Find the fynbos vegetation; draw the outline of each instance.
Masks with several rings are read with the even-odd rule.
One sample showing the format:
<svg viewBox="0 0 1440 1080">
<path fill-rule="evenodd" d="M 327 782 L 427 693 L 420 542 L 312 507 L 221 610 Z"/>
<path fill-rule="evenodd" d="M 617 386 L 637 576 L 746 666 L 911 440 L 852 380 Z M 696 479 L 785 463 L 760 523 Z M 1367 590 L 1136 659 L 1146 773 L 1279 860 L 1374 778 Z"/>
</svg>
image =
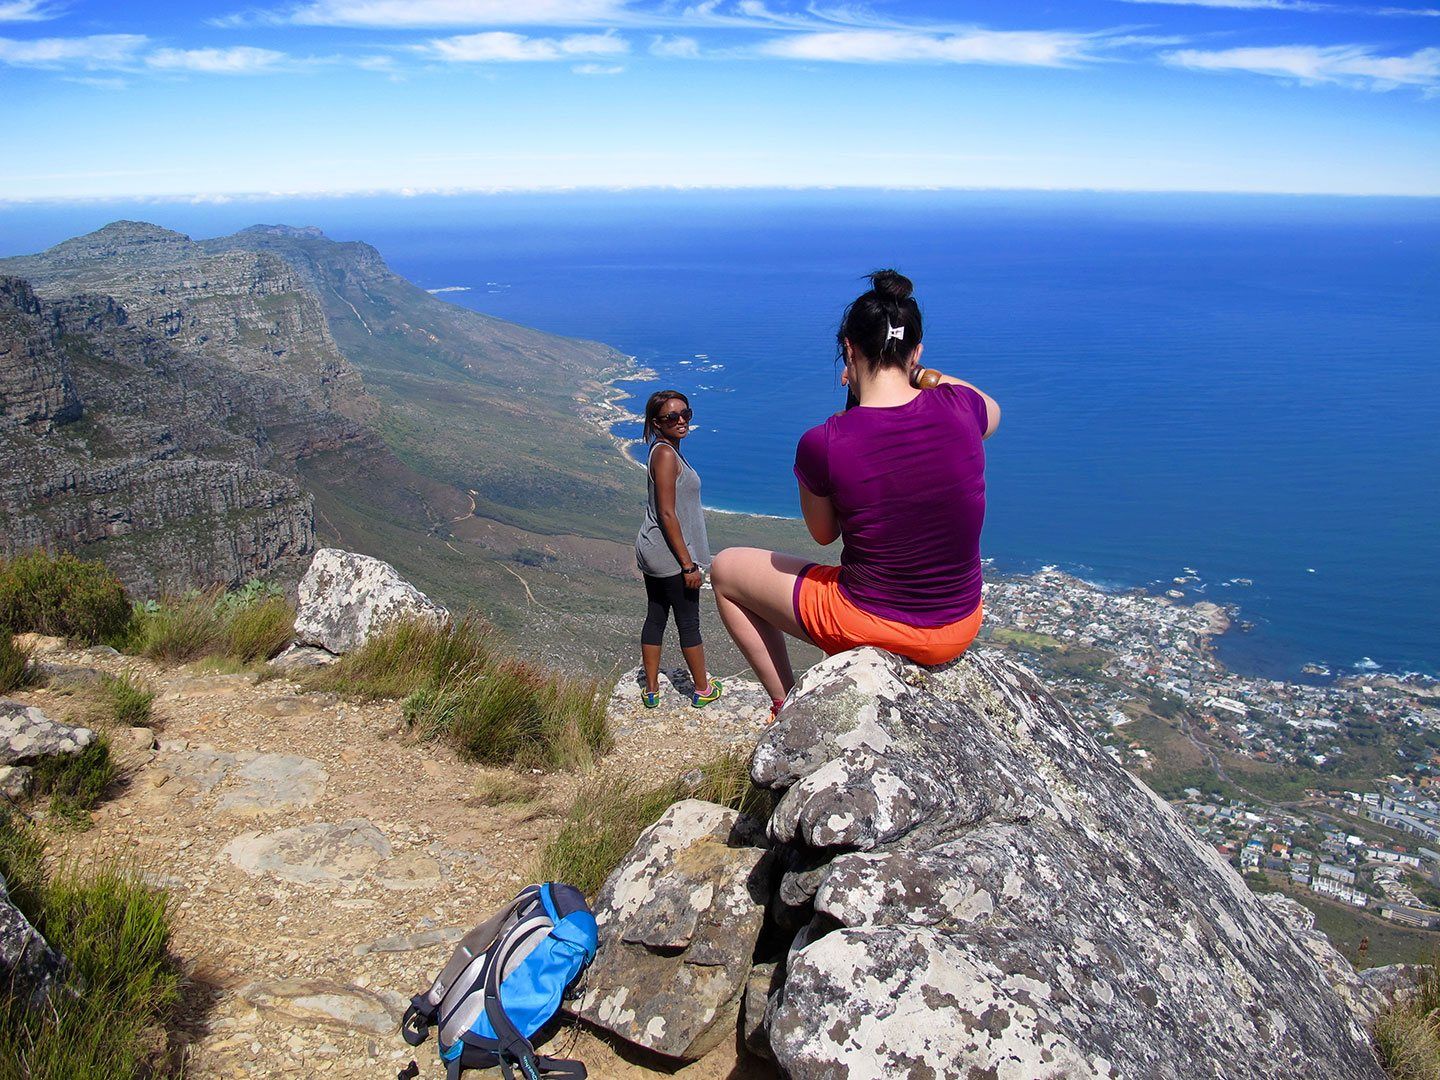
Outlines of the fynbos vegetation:
<svg viewBox="0 0 1440 1080">
<path fill-rule="evenodd" d="M 86 644 L 116 638 L 124 633 L 130 621 L 131 607 L 121 584 L 102 563 L 85 561 L 70 555 L 51 556 L 40 550 L 0 561 L 0 627 L 13 633 L 32 632 L 70 638 Z"/>
<path fill-rule="evenodd" d="M 370 638 L 363 646 L 310 678 L 310 686 L 366 698 L 403 698 L 406 721 L 424 737 L 443 741 L 471 760 L 554 769 L 586 766 L 609 746 L 603 689 L 597 681 L 564 677 L 517 659 L 498 656 L 493 647 L 494 631 L 478 617 L 470 616 L 441 627 L 424 620 L 401 621 Z"/>
</svg>

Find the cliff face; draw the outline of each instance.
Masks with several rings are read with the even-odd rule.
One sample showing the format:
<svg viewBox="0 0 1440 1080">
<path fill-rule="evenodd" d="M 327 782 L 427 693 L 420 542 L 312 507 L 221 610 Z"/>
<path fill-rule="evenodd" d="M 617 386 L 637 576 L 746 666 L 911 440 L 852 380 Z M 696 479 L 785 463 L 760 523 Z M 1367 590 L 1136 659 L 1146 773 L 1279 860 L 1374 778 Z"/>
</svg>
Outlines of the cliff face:
<svg viewBox="0 0 1440 1080">
<path fill-rule="evenodd" d="M 204 359 L 175 348 L 132 324 L 125 309 L 110 297 L 79 296 L 44 302 L 20 279 L 0 277 L 0 504 L 5 516 L 0 553 L 11 554 L 37 547 L 103 557 L 127 584 L 142 593 L 248 578 L 314 549 L 312 499 L 293 480 L 266 466 L 275 451 L 258 417 L 247 406 L 248 389 Z"/>
</svg>

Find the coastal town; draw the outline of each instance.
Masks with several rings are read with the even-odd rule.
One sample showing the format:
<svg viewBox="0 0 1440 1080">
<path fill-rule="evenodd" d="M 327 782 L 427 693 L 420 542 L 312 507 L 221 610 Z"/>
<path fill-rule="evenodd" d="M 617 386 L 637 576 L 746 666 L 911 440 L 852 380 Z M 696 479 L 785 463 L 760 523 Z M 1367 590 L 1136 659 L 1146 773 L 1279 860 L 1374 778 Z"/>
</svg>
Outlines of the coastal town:
<svg viewBox="0 0 1440 1080">
<path fill-rule="evenodd" d="M 1235 609 L 1137 589 L 1114 592 L 1048 567 L 1032 575 L 994 578 L 985 588 L 989 643 L 1023 653 L 1114 758 L 1171 801 L 1191 826 L 1260 889 L 1282 888 L 1299 898 L 1336 902 L 1410 928 L 1440 930 L 1440 681 L 1419 676 L 1360 674 L 1302 683 L 1247 676 L 1229 670 L 1215 657 L 1212 642 L 1238 617 Z"/>
</svg>

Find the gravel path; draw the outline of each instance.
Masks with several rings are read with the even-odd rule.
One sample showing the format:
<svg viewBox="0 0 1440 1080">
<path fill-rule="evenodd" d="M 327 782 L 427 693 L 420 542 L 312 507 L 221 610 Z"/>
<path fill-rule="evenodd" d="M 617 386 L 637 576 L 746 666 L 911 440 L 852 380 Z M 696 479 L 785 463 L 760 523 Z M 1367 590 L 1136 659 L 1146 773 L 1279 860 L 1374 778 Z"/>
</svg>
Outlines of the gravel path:
<svg viewBox="0 0 1440 1080">
<path fill-rule="evenodd" d="M 512 807 L 487 807 L 475 795 L 478 780 L 504 772 L 461 762 L 445 747 L 417 742 L 405 731 L 396 702 L 358 703 L 303 691 L 293 682 L 164 667 L 104 650 L 67 651 L 50 641 L 42 659 L 50 664 L 136 674 L 155 688 L 154 734 L 118 729 L 110 733 L 127 775 L 122 789 L 94 812 L 91 830 L 52 835 L 51 851 L 64 856 L 132 859 L 151 880 L 169 890 L 176 910 L 174 947 L 200 987 L 188 1071 L 196 1077 L 391 1076 L 414 1056 L 423 1076 L 442 1077 L 432 1042 L 414 1052 L 398 1036 L 398 1019 L 410 995 L 424 988 L 449 954 L 449 943 L 528 883 L 538 851 L 558 826 L 580 777 L 551 776 L 542 802 Z M 766 700 L 757 686 L 734 678 L 718 706 L 696 711 L 672 688 L 660 710 L 640 710 L 632 675 L 622 679 L 610 708 L 618 743 L 599 770 L 657 781 L 677 775 L 729 745 L 748 749 L 764 722 Z M 598 1079 L 669 1075 L 705 1080 L 771 1075 L 751 1064 L 737 1065 L 730 1047 L 676 1073 L 621 1058 L 589 1033 L 567 1031 L 554 1040 L 551 1052 L 578 1054 Z M 81 698 L 41 687 L 14 695 L 56 719 L 80 719 Z"/>
</svg>

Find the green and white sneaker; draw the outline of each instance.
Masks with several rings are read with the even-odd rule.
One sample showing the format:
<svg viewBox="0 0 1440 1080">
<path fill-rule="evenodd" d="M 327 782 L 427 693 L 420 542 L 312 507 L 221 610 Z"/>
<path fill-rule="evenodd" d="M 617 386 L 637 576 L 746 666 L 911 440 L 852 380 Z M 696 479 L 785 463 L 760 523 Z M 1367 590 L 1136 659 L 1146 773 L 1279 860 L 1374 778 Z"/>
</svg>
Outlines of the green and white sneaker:
<svg viewBox="0 0 1440 1080">
<path fill-rule="evenodd" d="M 697 691 L 693 692 L 691 698 L 692 707 L 701 708 L 719 699 L 723 692 L 721 681 L 711 678 L 708 692 L 702 695 Z"/>
<path fill-rule="evenodd" d="M 660 693 L 658 690 L 653 692 L 642 692 L 642 704 L 647 709 L 652 709 L 658 707 L 660 700 Z"/>
</svg>

